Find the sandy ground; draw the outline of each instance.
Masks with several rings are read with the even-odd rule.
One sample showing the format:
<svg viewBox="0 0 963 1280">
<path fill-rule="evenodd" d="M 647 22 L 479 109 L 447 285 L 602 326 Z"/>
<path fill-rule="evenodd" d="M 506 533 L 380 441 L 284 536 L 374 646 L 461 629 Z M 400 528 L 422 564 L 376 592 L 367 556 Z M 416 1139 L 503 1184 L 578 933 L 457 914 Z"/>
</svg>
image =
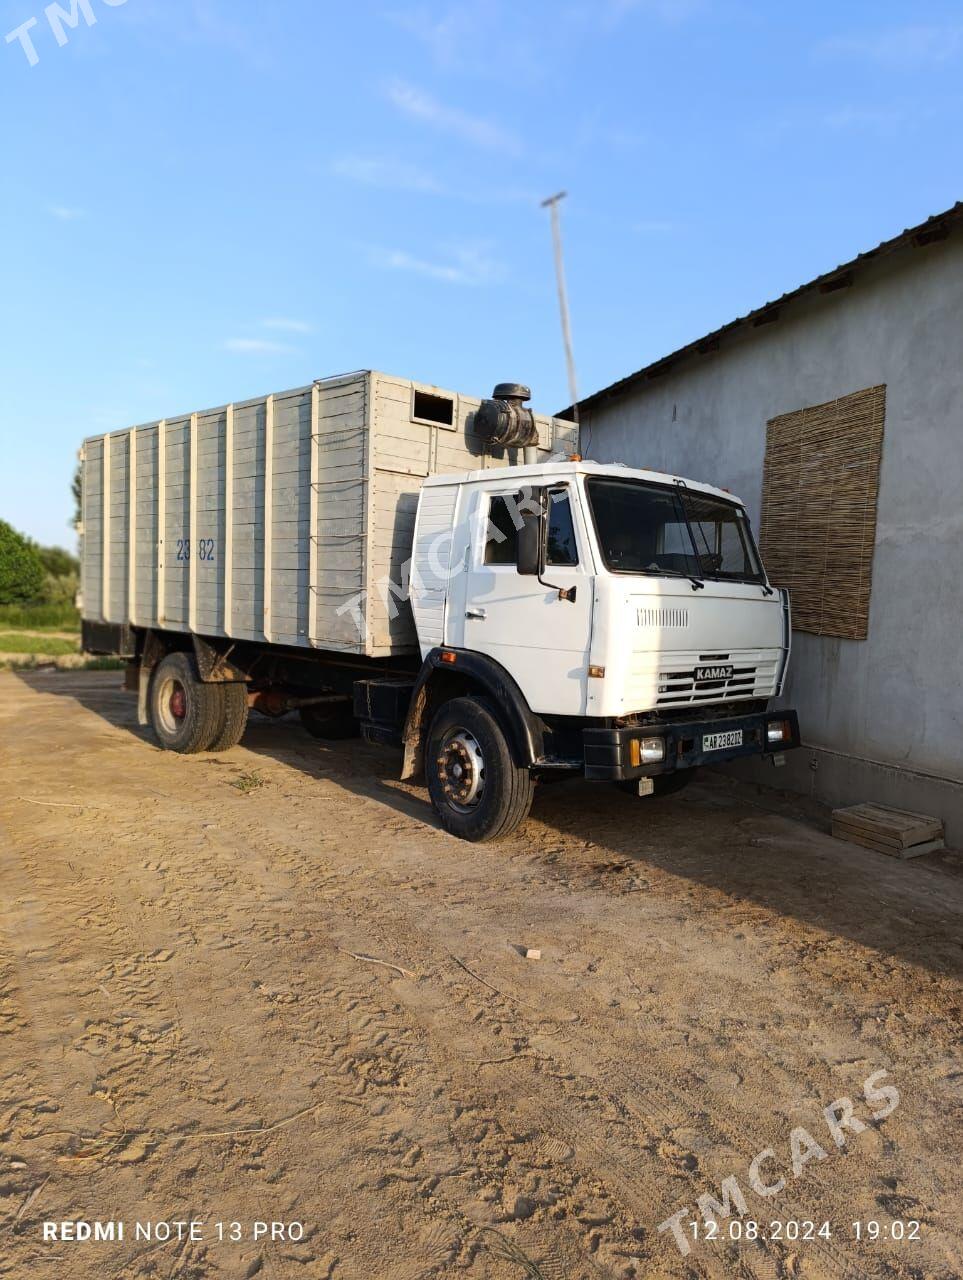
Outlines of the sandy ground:
<svg viewBox="0 0 963 1280">
<path fill-rule="evenodd" d="M 225 757 L 178 758 L 155 749 L 116 673 L 0 673 L 0 1275 L 23 1277 L 291 1277 L 371 1280 L 650 1277 L 948 1278 L 963 1275 L 960 1039 L 963 859 L 948 853 L 905 863 L 831 840 L 822 814 L 772 793 L 711 779 L 672 799 L 638 802 L 603 785 L 561 784 L 540 791 L 532 820 L 514 840 L 496 847 L 468 847 L 439 831 L 421 791 L 394 782 L 395 757 L 358 743 L 318 746 L 293 722 L 253 721 L 243 748 Z M 661 1221 L 686 1208 L 682 1229 L 733 1174 L 766 1240 L 731 1242 L 729 1219 L 684 1258 Z M 44 1221 L 125 1222 L 123 1243 L 43 1242 Z M 201 1221 L 196 1241 L 135 1240 L 135 1223 Z M 856 1223 L 920 1223 L 917 1240 L 856 1242 Z M 834 1142 L 822 1109 L 844 1095 L 865 1127 Z M 862 1082 L 884 1070 L 901 1100 L 875 1121 Z M 303 1223 L 303 1239 L 253 1240 L 256 1222 Z M 750 1189 L 749 1162 L 768 1147 L 759 1185 L 786 1184 L 767 1198 Z M 830 1224 L 831 1239 L 781 1240 L 806 1220 Z M 805 1164 L 791 1170 L 791 1133 Z M 541 947 L 541 960 L 522 959 L 522 946 Z"/>
</svg>

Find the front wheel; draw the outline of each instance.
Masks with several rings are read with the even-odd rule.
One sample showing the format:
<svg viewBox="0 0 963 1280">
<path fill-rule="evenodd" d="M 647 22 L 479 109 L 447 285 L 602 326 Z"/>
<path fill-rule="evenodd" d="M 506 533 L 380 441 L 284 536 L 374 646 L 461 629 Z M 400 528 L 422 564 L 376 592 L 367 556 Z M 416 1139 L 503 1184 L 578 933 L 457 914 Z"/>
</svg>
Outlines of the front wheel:
<svg viewBox="0 0 963 1280">
<path fill-rule="evenodd" d="M 433 805 L 446 831 L 470 842 L 497 841 L 513 833 L 527 818 L 533 800 L 534 784 L 528 770 L 516 764 L 505 734 L 491 706 L 483 699 L 460 697 L 444 704 L 436 713 L 429 729 L 425 756 L 428 787 Z"/>
</svg>

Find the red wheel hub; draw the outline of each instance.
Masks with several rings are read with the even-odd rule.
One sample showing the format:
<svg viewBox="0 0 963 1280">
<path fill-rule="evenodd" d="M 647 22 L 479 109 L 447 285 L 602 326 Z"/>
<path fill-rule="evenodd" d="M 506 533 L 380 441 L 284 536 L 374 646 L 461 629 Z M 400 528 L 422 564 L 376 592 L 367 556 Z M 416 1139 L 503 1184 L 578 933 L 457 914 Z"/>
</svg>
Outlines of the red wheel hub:
<svg viewBox="0 0 963 1280">
<path fill-rule="evenodd" d="M 186 714 L 186 699 L 184 691 L 181 687 L 177 686 L 170 695 L 170 711 L 175 718 L 180 720 L 184 718 Z"/>
</svg>

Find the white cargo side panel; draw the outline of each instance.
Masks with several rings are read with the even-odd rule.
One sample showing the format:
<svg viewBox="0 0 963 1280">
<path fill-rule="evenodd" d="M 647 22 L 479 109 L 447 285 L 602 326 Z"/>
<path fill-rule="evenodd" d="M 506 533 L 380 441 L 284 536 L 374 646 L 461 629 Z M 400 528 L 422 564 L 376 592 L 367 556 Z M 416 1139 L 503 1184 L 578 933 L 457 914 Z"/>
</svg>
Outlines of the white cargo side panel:
<svg viewBox="0 0 963 1280">
<path fill-rule="evenodd" d="M 411 579 L 411 606 L 423 657 L 432 648 L 444 643 L 452 534 L 458 491 L 457 485 L 431 485 L 422 494 L 414 535 L 414 563 L 418 566 Z"/>
</svg>

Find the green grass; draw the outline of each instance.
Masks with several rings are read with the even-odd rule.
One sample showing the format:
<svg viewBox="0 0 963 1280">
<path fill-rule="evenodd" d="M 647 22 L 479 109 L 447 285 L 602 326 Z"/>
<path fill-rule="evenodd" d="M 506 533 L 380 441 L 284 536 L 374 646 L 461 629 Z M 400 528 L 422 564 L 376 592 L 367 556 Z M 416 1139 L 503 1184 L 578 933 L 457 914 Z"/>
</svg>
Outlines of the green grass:
<svg viewBox="0 0 963 1280">
<path fill-rule="evenodd" d="M 253 772 L 243 774 L 228 784 L 238 790 L 244 795 L 263 786 L 266 785 L 265 781 L 257 772 Z"/>
<path fill-rule="evenodd" d="M 47 630 L 80 632 L 80 618 L 77 609 L 72 605 L 33 604 L 31 605 L 0 605 L 0 629 L 7 627 L 19 627 L 37 630 Z"/>
<path fill-rule="evenodd" d="M 54 637 L 26 635 L 15 632 L 0 632 L 0 653 L 15 654 L 35 654 L 49 656 L 57 656 L 78 653 L 78 642 Z"/>
</svg>

